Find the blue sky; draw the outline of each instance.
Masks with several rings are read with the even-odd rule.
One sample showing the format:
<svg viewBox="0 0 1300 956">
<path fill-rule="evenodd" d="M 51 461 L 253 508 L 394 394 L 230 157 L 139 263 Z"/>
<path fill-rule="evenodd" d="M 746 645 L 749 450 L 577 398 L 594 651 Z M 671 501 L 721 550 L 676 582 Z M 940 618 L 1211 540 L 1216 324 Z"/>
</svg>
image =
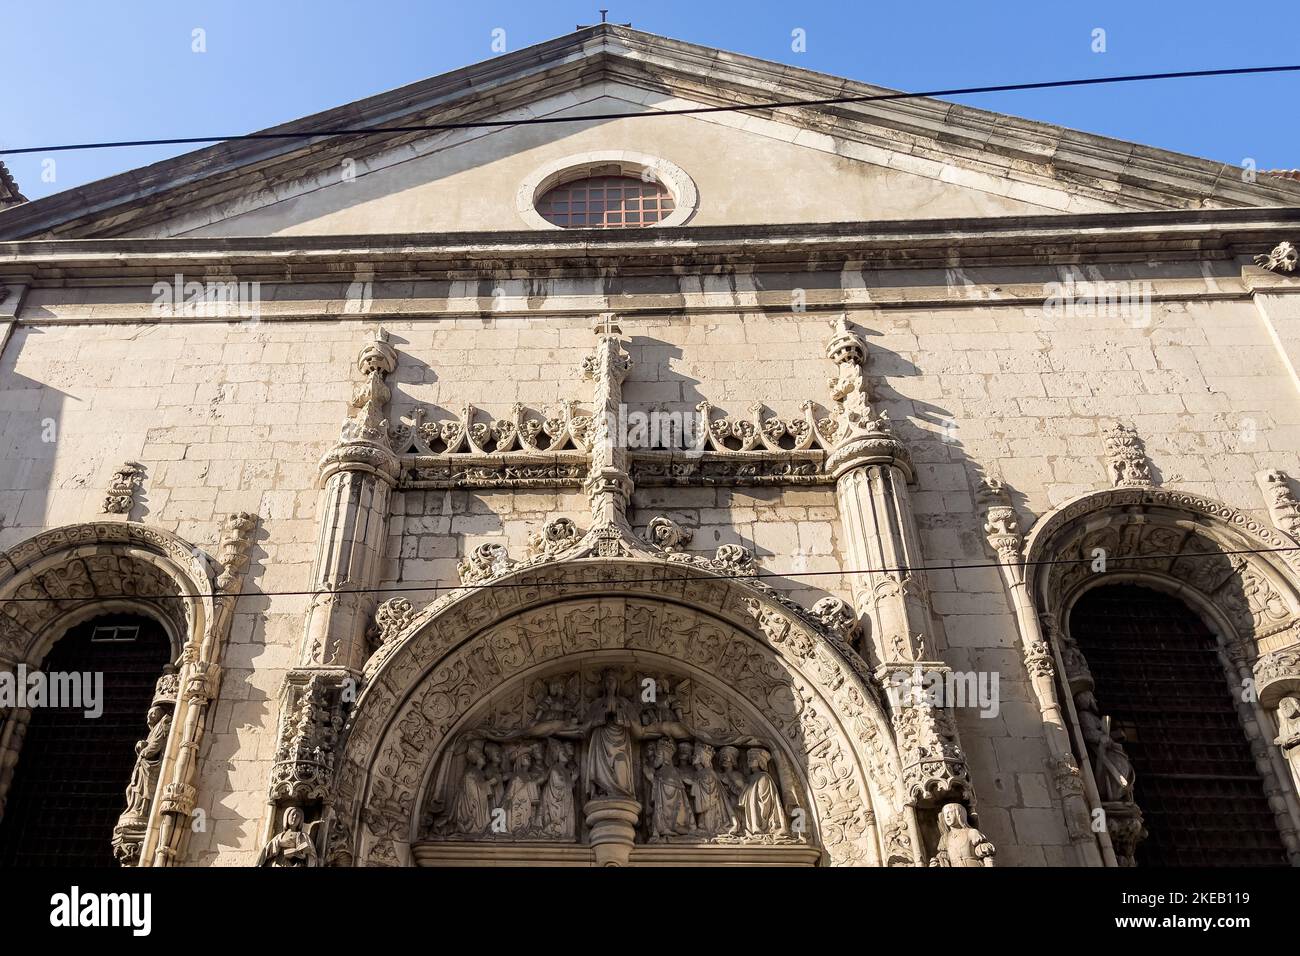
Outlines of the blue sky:
<svg viewBox="0 0 1300 956">
<path fill-rule="evenodd" d="M 13 4 L 6 12 L 6 76 L 0 87 L 0 142 L 8 146 L 254 131 L 491 57 L 492 31 L 502 28 L 509 51 L 560 35 L 598 19 L 597 7 L 609 6 L 611 20 L 665 35 L 905 90 L 1049 80 L 1118 74 L 1300 63 L 1300 33 L 1289 16 L 1263 4 L 1236 7 L 1203 0 L 1126 2 L 905 2 L 680 2 L 436 2 L 408 0 L 127 0 L 48 0 Z M 1258 169 L 1300 167 L 1300 142 L 1293 105 L 1300 100 L 1300 73 L 1257 77 L 1179 80 L 1137 85 L 979 95 L 961 99 L 972 105 L 1233 163 L 1253 160 Z M 42 181 L 44 155 L 3 157 L 31 199 L 188 151 L 184 146 L 56 153 L 53 182 Z M 792 30 L 806 31 L 806 52 L 792 51 Z M 206 53 L 192 52 L 192 32 L 205 30 Z M 1095 29 L 1105 30 L 1105 53 L 1092 52 Z"/>
</svg>

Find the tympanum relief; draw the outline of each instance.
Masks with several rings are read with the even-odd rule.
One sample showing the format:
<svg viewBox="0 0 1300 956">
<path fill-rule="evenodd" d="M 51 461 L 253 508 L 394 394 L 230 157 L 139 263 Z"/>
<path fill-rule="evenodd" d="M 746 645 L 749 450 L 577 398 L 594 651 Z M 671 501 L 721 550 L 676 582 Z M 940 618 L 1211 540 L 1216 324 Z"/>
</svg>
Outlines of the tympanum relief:
<svg viewBox="0 0 1300 956">
<path fill-rule="evenodd" d="M 772 742 L 760 736 L 709 690 L 695 687 L 689 678 L 641 671 L 632 665 L 558 673 L 534 680 L 505 697 L 454 738 L 437 763 L 422 820 L 422 836 L 430 840 L 584 843 L 588 835 L 586 807 L 610 800 L 634 801 L 639 808 L 636 843 L 797 844 L 812 842 L 795 775 Z"/>
</svg>

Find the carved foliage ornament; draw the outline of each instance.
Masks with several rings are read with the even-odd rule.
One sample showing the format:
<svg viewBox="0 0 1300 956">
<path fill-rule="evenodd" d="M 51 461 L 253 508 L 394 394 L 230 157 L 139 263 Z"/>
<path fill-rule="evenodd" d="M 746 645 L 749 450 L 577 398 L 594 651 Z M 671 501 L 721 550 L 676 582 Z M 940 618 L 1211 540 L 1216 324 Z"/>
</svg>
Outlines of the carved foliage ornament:
<svg viewBox="0 0 1300 956">
<path fill-rule="evenodd" d="M 1290 274 L 1296 270 L 1297 262 L 1300 257 L 1295 246 L 1290 241 L 1282 241 L 1268 253 L 1255 256 L 1255 263 L 1259 266 L 1273 272 Z"/>
<path fill-rule="evenodd" d="M 133 462 L 128 462 L 116 470 L 108 488 L 103 508 L 103 513 L 128 515 L 135 503 L 135 497 L 143 482 L 145 472 L 143 466 Z"/>
<path fill-rule="evenodd" d="M 1148 487 L 1154 484 L 1149 460 L 1146 454 L 1144 442 L 1133 427 L 1116 422 L 1102 433 L 1113 484 L 1117 487 Z"/>
</svg>

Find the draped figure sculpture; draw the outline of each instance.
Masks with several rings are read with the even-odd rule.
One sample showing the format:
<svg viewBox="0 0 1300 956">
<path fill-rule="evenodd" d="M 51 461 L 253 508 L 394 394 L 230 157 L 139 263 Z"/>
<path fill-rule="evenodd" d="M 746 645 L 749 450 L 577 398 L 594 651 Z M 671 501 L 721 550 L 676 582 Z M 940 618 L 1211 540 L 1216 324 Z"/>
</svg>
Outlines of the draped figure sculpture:
<svg viewBox="0 0 1300 956">
<path fill-rule="evenodd" d="M 311 840 L 304 831 L 304 818 L 302 810 L 295 806 L 290 806 L 285 811 L 282 818 L 283 828 L 264 847 L 258 857 L 255 866 L 260 867 L 313 867 L 317 865 L 317 852 Z"/>
<path fill-rule="evenodd" d="M 612 671 L 605 671 L 602 677 L 603 693 L 590 705 L 583 729 L 590 733 L 584 765 L 588 796 L 627 798 L 635 798 L 635 774 L 632 747 L 634 737 L 639 736 L 640 726 L 638 716 L 630 701 L 618 693 L 618 676 Z"/>
<path fill-rule="evenodd" d="M 147 719 L 149 730 L 146 738 L 138 741 L 135 747 L 137 758 L 126 791 L 127 806 L 121 818 L 147 818 L 158 781 L 158 774 L 171 725 L 171 714 L 162 707 L 154 705 L 148 712 Z"/>
</svg>

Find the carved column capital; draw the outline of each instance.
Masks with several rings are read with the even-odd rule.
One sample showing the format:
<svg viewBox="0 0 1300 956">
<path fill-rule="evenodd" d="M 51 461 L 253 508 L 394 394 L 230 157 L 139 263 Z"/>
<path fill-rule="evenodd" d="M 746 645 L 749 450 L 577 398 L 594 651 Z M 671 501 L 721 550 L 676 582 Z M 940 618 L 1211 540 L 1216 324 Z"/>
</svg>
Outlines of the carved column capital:
<svg viewBox="0 0 1300 956">
<path fill-rule="evenodd" d="M 1300 645 L 1293 645 L 1262 656 L 1255 661 L 1252 670 L 1258 699 L 1266 706 L 1275 706 L 1278 700 L 1283 696 L 1300 691 Z"/>
</svg>

